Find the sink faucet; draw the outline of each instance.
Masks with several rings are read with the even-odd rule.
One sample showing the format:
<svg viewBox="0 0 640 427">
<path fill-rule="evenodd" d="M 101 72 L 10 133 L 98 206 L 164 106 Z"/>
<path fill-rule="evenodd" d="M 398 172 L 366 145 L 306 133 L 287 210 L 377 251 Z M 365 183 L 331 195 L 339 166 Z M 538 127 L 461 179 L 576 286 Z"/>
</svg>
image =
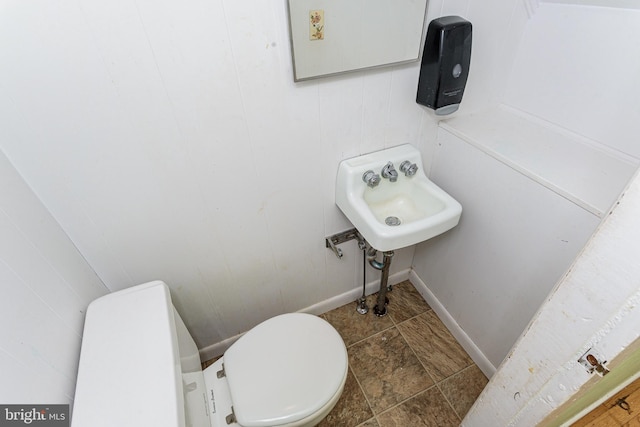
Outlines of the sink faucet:
<svg viewBox="0 0 640 427">
<path fill-rule="evenodd" d="M 411 163 L 411 162 L 407 160 L 408 161 L 403 161 L 400 165 L 400 170 L 405 173 L 405 176 L 410 177 L 416 174 L 418 167 L 416 163 Z"/>
<path fill-rule="evenodd" d="M 387 178 L 392 182 L 396 182 L 398 177 L 398 174 L 393 165 L 392 162 L 388 162 L 383 168 L 381 172 L 381 174 L 383 178 Z"/>
<path fill-rule="evenodd" d="M 376 174 L 373 170 L 369 170 L 363 174 L 362 179 L 370 188 L 375 188 L 380 182 L 380 175 Z"/>
</svg>

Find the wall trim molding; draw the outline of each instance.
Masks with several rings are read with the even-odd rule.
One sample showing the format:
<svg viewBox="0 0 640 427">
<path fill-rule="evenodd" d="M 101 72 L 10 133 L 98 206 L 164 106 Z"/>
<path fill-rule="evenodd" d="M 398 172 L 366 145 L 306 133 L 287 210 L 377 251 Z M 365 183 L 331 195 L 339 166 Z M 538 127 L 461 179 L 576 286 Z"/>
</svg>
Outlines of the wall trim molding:
<svg viewBox="0 0 640 427">
<path fill-rule="evenodd" d="M 490 379 L 496 373 L 496 368 L 459 325 L 454 318 L 444 306 L 431 291 L 412 268 L 409 274 L 409 278 L 418 291 L 451 333 L 485 375 Z"/>
<path fill-rule="evenodd" d="M 406 269 L 390 275 L 389 283 L 396 284 L 408 279 L 412 282 L 416 289 L 434 311 L 443 323 L 485 375 L 490 378 L 495 374 L 496 368 L 476 345 L 427 286 L 412 269 Z M 357 300 L 361 293 L 361 288 L 357 287 L 342 294 L 330 298 L 298 311 L 304 313 L 319 315 L 349 303 Z M 245 333 L 242 333 L 213 344 L 199 350 L 201 360 L 205 361 L 221 355 L 236 341 Z M 379 280 L 374 280 L 367 283 L 365 294 L 370 295 L 378 291 L 379 285 Z"/>
<path fill-rule="evenodd" d="M 631 10 L 636 10 L 640 9 L 640 4 L 635 0 L 540 0 L 544 3 L 559 4 L 571 5 L 575 6 L 598 7 L 617 8 Z M 535 1 L 538 4 L 538 0 L 523 0 L 527 2 Z"/>
<path fill-rule="evenodd" d="M 342 294 L 330 298 L 300 310 L 297 312 L 319 315 L 349 303 L 354 302 L 361 296 L 362 288 L 359 286 Z M 201 361 L 206 361 L 221 355 L 236 341 L 245 333 L 241 333 L 214 344 L 210 345 L 199 350 Z M 390 275 L 388 283 L 394 285 L 410 278 L 412 270 L 408 268 Z M 379 290 L 379 278 L 366 283 L 365 290 L 366 295 L 371 295 Z"/>
<path fill-rule="evenodd" d="M 523 0 L 526 12 L 529 19 L 533 18 L 539 6 L 539 0 Z"/>
</svg>

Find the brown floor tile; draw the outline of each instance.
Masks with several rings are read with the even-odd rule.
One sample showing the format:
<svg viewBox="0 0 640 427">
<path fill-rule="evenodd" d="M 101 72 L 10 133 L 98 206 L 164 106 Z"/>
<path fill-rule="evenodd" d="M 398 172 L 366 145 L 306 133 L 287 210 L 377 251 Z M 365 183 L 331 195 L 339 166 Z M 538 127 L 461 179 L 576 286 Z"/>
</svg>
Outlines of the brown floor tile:
<svg viewBox="0 0 640 427">
<path fill-rule="evenodd" d="M 431 309 L 410 281 L 406 280 L 394 286 L 392 292 L 386 293 L 390 301 L 388 308 L 388 315 L 392 318 L 394 322 L 399 323 Z"/>
<path fill-rule="evenodd" d="M 380 426 L 375 418 L 373 418 L 358 426 L 359 427 L 380 427 Z"/>
<path fill-rule="evenodd" d="M 398 330 L 394 327 L 386 330 L 354 345 L 349 348 L 349 363 L 364 392 L 374 412 L 379 413 L 385 410 L 432 385 L 432 380 Z"/>
<path fill-rule="evenodd" d="M 377 418 L 381 427 L 414 427 L 421 426 L 438 427 L 457 426 L 460 424 L 460 420 L 455 413 L 442 394 L 435 386 L 426 391 L 381 414 Z"/>
<path fill-rule="evenodd" d="M 378 317 L 373 314 L 373 308 L 377 294 L 367 297 L 367 303 L 370 309 L 369 313 L 362 315 L 356 311 L 356 302 L 350 303 L 326 313 L 321 316 L 331 324 L 341 335 L 347 347 L 355 343 L 393 326 L 393 322 L 388 316 Z"/>
<path fill-rule="evenodd" d="M 396 325 L 434 380 L 438 382 L 454 374 L 471 365 L 473 361 L 437 317 L 432 310 Z"/>
<path fill-rule="evenodd" d="M 342 396 L 336 405 L 326 418 L 320 422 L 319 427 L 332 427 L 337 426 L 350 427 L 354 427 L 373 417 L 373 413 L 370 408 L 363 393 L 352 372 L 349 370 Z"/>
<path fill-rule="evenodd" d="M 334 409 L 318 426 L 323 427 L 397 427 L 429 426 L 440 427 L 459 424 L 487 382 L 486 379 L 409 281 L 395 285 L 393 291 L 387 294 L 390 300 L 388 315 L 380 318 L 372 313 L 378 294 L 368 296 L 367 301 L 371 311 L 364 316 L 356 312 L 356 301 L 321 315 L 338 330 L 348 348 L 350 369 L 342 396 Z M 218 357 L 203 363 L 203 368 L 210 366 Z M 434 380 L 438 382 L 437 387 L 433 387 Z"/>
<path fill-rule="evenodd" d="M 441 382 L 438 386 L 444 395 L 451 404 L 459 417 L 462 419 L 467 413 L 488 382 L 488 380 L 479 368 L 475 364 Z"/>
</svg>

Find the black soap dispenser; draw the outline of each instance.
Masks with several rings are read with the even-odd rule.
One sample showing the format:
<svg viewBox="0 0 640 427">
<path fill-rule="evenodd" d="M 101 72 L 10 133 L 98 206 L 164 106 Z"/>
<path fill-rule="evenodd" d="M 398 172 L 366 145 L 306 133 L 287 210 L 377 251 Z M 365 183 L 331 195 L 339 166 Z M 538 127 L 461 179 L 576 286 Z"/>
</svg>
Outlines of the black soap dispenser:
<svg viewBox="0 0 640 427">
<path fill-rule="evenodd" d="M 416 102 L 435 110 L 435 115 L 446 115 L 457 111 L 463 95 L 468 75 L 471 54 L 472 26 L 470 22 L 458 16 L 447 16 L 432 20 L 428 27 L 421 65 Z"/>
</svg>

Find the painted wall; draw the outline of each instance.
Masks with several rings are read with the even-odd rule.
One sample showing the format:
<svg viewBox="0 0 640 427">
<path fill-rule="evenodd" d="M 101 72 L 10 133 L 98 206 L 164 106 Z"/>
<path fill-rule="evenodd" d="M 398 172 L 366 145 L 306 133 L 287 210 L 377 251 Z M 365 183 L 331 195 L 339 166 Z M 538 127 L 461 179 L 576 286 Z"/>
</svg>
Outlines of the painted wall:
<svg viewBox="0 0 640 427">
<path fill-rule="evenodd" d="M 488 360 L 495 370 L 524 330 L 539 306 L 568 267 L 610 206 L 601 206 L 596 210 L 582 209 L 583 202 L 608 192 L 603 199 L 615 200 L 639 163 L 640 146 L 635 142 L 640 111 L 635 100 L 640 87 L 635 80 L 640 70 L 638 58 L 627 53 L 637 51 L 640 24 L 638 10 L 582 5 L 572 0 L 571 4 L 541 3 L 521 27 L 522 38 L 513 63 L 504 79 L 500 100 L 520 117 L 525 117 L 545 132 L 531 132 L 535 127 L 509 126 L 508 122 L 500 122 L 501 132 L 492 121 L 497 110 L 489 105 L 488 111 L 475 110 L 468 121 L 474 121 L 476 129 L 469 125 L 455 136 L 448 131 L 461 129 L 453 122 L 465 119 L 463 115 L 442 127 L 432 153 L 431 178 L 463 204 L 463 215 L 459 227 L 438 239 L 417 246 L 412 266 L 459 330 L 457 336 L 469 337 L 470 348 L 479 350 L 478 361 Z M 604 175 L 582 194 L 582 200 L 561 187 L 576 177 Z M 566 148 L 546 147 L 550 139 L 536 141 L 534 136 L 554 132 L 554 142 L 567 141 Z M 621 166 L 608 171 L 599 163 L 605 156 Z M 494 139 L 490 145 L 473 137 L 489 133 Z M 554 151 L 563 157 L 549 158 Z M 622 172 L 623 179 L 610 179 Z M 526 144 L 519 144 L 528 137 L 533 139 Z M 526 165 L 512 160 L 519 157 Z M 612 67 L 619 71 L 611 75 Z"/>
<path fill-rule="evenodd" d="M 43 403 L 71 403 L 73 399 L 85 310 L 90 301 L 105 294 L 107 290 L 60 227 L 0 151 L 0 279 L 0 379 L 0 401 L 6 404 Z M 2 133 L 2 139 L 12 138 L 12 134 Z"/>
<path fill-rule="evenodd" d="M 518 48 L 524 27 L 528 20 L 527 1 L 491 0 L 480 2 L 468 0 L 431 0 L 428 6 L 428 21 L 439 16 L 458 15 L 463 17 L 472 23 L 473 32 L 472 51 L 469 77 L 465 91 L 464 98 L 457 116 L 493 107 L 501 102 L 506 89 L 505 82 L 508 76 Z M 435 135 L 431 142 L 435 142 Z"/>
<path fill-rule="evenodd" d="M 297 84 L 293 83 L 284 1 L 118 1 L 102 2 L 5 1 L 0 18 L 0 127 L 13 137 L 0 139 L 0 146 L 111 291 L 159 278 L 170 284 L 175 302 L 200 348 L 223 341 L 278 313 L 304 309 L 361 287 L 361 259 L 354 242 L 344 244 L 345 258 L 339 261 L 325 246 L 324 237 L 352 227 L 334 204 L 334 184 L 339 160 L 407 142 L 419 145 L 433 129 L 421 107 L 414 103 L 418 72 L 418 63 Z M 395 255 L 392 273 L 410 268 L 413 251 L 412 247 Z M 370 282 L 378 277 L 369 271 Z"/>
<path fill-rule="evenodd" d="M 277 313 L 302 309 L 334 299 L 361 286 L 360 258 L 354 244 L 345 244 L 345 259 L 339 260 L 324 247 L 324 236 L 352 227 L 335 206 L 333 196 L 336 168 L 341 159 L 407 142 L 418 145 L 429 168 L 436 150 L 437 118 L 414 102 L 418 65 L 399 66 L 297 84 L 293 84 L 284 2 L 191 1 L 178 3 L 123 0 L 104 4 L 61 2 L 5 2 L 0 17 L 0 126 L 4 135 L 0 147 L 111 291 L 158 278 L 169 282 L 177 306 L 201 348 L 218 343 Z M 528 21 L 529 2 L 448 0 L 430 1 L 427 20 L 443 15 L 460 14 L 474 23 L 474 49 L 471 74 L 460 115 L 493 107 L 503 100 L 535 116 L 538 111 L 519 102 L 527 96 L 514 96 L 526 83 L 505 82 L 525 28 L 537 21 Z M 392 268 L 396 273 L 412 266 L 413 249 L 398 252 Z M 413 264 L 423 281 L 430 285 L 422 254 L 416 254 Z M 524 296 L 504 294 L 496 300 L 506 307 Z M 468 153 L 451 164 L 473 163 L 477 155 Z M 514 67 L 527 67 L 526 54 L 522 49 Z M 490 326 L 495 318 L 479 316 L 477 327 Z M 433 164 L 434 177 L 448 163 Z M 542 81 L 522 79 L 535 88 Z M 489 192 L 499 198 L 499 186 Z M 507 349 L 503 341 L 494 348 Z"/>
<path fill-rule="evenodd" d="M 488 234 L 481 217 L 490 218 L 493 204 L 508 184 L 496 182 L 493 178 L 509 173 L 471 147 L 448 147 L 445 154 L 436 129 L 425 143 L 424 153 L 428 154 L 431 161 L 430 178 L 463 204 L 463 213 L 460 225 L 446 234 L 416 246 L 412 267 L 422 283 L 429 289 L 424 298 L 431 299 L 432 306 L 441 308 L 439 315 L 446 321 L 449 328 L 486 374 L 490 376 L 508 348 L 512 345 L 520 330 L 509 331 L 511 338 L 492 336 L 491 327 L 506 320 L 498 307 L 513 306 L 525 297 L 512 292 L 501 293 L 490 276 L 486 274 L 489 270 L 500 276 L 514 276 L 504 260 L 496 259 L 489 263 L 483 262 L 478 255 L 478 245 L 485 258 L 511 241 L 507 236 L 493 241 L 497 250 L 488 249 L 481 243 L 497 236 Z M 502 100 L 506 87 L 505 82 L 516 56 L 522 34 L 529 18 L 528 2 L 511 2 L 496 0 L 489 3 L 464 0 L 440 0 L 429 3 L 429 20 L 438 16 L 459 15 L 469 20 L 473 26 L 473 44 L 469 78 L 460 110 L 452 117 L 463 117 L 497 107 Z M 507 320 L 514 325 L 526 324 L 529 318 Z M 479 310 L 477 299 L 490 304 Z M 482 277 L 482 285 L 468 279 Z M 534 237 L 522 245 L 532 244 Z M 475 333 L 478 328 L 483 329 L 480 334 Z M 531 189 L 524 181 L 524 188 Z"/>
<path fill-rule="evenodd" d="M 442 128 L 432 167 L 432 179 L 440 184 L 463 205 L 463 214 L 459 226 L 447 234 L 417 246 L 414 259 L 414 269 L 450 314 L 492 365 L 486 373 L 489 377 L 501 362 L 529 322 L 550 291 L 588 239 L 599 222 L 599 218 Z"/>
<path fill-rule="evenodd" d="M 549 296 L 548 300 L 535 317 L 497 373 L 491 380 L 463 421 L 462 425 L 483 427 L 489 425 L 514 426 L 540 425 L 547 415 L 560 406 L 589 381 L 598 381 L 598 376 L 588 374 L 586 369 L 576 361 L 589 350 L 611 363 L 607 366 L 613 374 L 623 361 L 615 358 L 633 346 L 640 336 L 638 325 L 640 321 L 640 265 L 636 260 L 640 251 L 640 228 L 637 223 L 640 212 L 640 177 L 636 175 L 613 212 L 604 221 L 558 285 Z M 548 420 L 550 425 L 558 425 Z"/>
<path fill-rule="evenodd" d="M 640 51 L 640 9 L 631 2 L 625 5 L 617 1 L 607 2 L 593 1 L 591 6 L 561 2 L 542 2 L 524 32 L 521 45 L 508 82 L 504 103 L 567 129 L 636 159 L 640 159 L 640 145 L 637 141 L 637 136 L 640 131 L 640 107 L 636 101 L 640 96 L 640 85 L 637 80 L 640 70 L 640 55 L 634 54 Z"/>
<path fill-rule="evenodd" d="M 169 283 L 176 304 L 201 349 L 225 340 L 273 315 L 321 304 L 325 310 L 362 284 L 360 256 L 354 244 L 344 244 L 345 258 L 340 261 L 324 247 L 324 237 L 352 226 L 334 205 L 334 180 L 339 160 L 410 141 L 421 149 L 427 169 L 434 147 L 437 120 L 432 113 L 414 103 L 419 64 L 375 70 L 297 84 L 293 84 L 284 0 L 244 3 L 228 1 L 155 2 L 123 0 L 112 2 L 4 2 L 0 16 L 0 122 L 2 150 L 111 291 L 158 278 Z M 495 102 L 500 94 L 500 74 L 518 37 L 498 37 L 507 27 L 516 35 L 523 10 L 508 1 L 494 0 L 489 8 L 466 1 L 434 0 L 429 4 L 428 19 L 457 13 L 473 21 L 475 34 L 473 68 L 463 112 Z M 396 253 L 391 273 L 404 271 L 411 266 L 413 247 Z M 368 282 L 374 282 L 379 273 L 368 270 Z"/>
</svg>

